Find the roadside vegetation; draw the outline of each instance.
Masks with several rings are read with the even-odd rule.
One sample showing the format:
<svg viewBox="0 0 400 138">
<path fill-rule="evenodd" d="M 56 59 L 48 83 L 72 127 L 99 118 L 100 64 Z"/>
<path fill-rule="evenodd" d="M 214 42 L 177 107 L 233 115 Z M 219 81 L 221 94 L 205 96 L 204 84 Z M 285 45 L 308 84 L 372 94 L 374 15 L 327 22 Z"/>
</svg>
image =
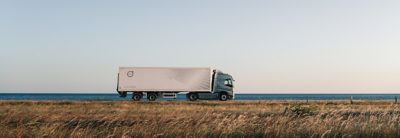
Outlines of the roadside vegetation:
<svg viewBox="0 0 400 138">
<path fill-rule="evenodd" d="M 225 102 L 215 101 L 199 101 L 195 102 L 177 101 L 136 102 L 126 101 L 0 101 L 0 138 L 15 137 L 400 137 L 400 105 L 386 101 L 358 101 L 351 104 L 346 101 L 312 101 L 307 103 L 300 101 L 229 101 Z"/>
</svg>

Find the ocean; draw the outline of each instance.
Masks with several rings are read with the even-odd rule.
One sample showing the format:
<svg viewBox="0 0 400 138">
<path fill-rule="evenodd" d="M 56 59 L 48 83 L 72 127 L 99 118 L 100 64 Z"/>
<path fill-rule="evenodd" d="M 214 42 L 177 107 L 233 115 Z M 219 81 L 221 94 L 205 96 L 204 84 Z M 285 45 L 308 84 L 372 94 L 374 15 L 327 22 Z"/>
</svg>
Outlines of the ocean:
<svg viewBox="0 0 400 138">
<path fill-rule="evenodd" d="M 235 94 L 235 100 L 307 100 L 305 99 L 314 100 L 347 100 L 351 97 L 355 100 L 393 100 L 396 98 L 400 97 L 400 94 L 246 94 L 240 93 L 242 94 Z M 125 98 L 121 98 L 117 93 L 113 94 L 104 94 L 98 93 L 96 94 L 92 93 L 88 94 L 80 93 L 0 93 L 0 100 L 64 100 L 68 101 L 73 100 L 71 101 L 77 100 L 81 101 L 83 100 L 94 101 L 92 100 L 99 101 L 126 101 L 130 100 L 131 95 L 130 94 Z M 177 101 L 187 100 L 185 94 L 178 94 L 177 99 L 157 99 L 160 100 L 179 100 Z"/>
</svg>

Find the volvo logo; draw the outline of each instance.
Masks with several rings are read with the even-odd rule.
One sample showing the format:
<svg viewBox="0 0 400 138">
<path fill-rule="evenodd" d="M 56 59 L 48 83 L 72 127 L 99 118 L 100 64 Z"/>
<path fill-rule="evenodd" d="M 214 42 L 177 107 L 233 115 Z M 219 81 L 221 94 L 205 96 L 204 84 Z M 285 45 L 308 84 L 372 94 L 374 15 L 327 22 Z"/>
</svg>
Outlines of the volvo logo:
<svg viewBox="0 0 400 138">
<path fill-rule="evenodd" d="M 128 77 L 133 77 L 134 75 L 134 71 L 128 71 L 127 74 Z"/>
</svg>

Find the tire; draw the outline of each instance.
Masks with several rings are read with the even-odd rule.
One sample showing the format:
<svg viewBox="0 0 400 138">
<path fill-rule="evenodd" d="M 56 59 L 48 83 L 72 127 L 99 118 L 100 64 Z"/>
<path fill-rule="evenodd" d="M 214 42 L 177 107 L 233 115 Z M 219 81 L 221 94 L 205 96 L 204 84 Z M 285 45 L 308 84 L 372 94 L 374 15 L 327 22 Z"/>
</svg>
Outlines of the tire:
<svg viewBox="0 0 400 138">
<path fill-rule="evenodd" d="M 150 101 L 155 101 L 157 98 L 157 94 L 155 93 L 150 93 L 147 95 L 147 99 Z"/>
<path fill-rule="evenodd" d="M 220 100 L 223 101 L 227 101 L 229 98 L 227 94 L 225 93 L 221 93 L 219 97 Z"/>
<path fill-rule="evenodd" d="M 133 100 L 136 101 L 140 101 L 142 97 L 143 97 L 141 93 L 134 93 L 132 97 Z"/>
<path fill-rule="evenodd" d="M 187 93 L 187 98 L 191 101 L 196 101 L 198 99 L 198 95 L 195 93 L 189 93 L 188 95 Z"/>
</svg>

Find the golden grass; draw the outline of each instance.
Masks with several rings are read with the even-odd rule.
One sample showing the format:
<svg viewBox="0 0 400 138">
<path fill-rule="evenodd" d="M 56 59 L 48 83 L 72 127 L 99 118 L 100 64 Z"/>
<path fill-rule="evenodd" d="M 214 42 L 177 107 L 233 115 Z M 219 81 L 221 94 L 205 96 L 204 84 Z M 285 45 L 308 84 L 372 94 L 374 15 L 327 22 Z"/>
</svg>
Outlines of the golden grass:
<svg viewBox="0 0 400 138">
<path fill-rule="evenodd" d="M 314 101 L 307 103 L 299 101 L 229 101 L 225 102 L 215 101 L 200 101 L 196 102 L 176 101 L 141 102 L 119 101 L 77 101 L 73 102 L 39 101 L 0 101 L 0 138 L 15 137 L 400 137 L 400 106 L 386 101 L 358 101 L 351 104 L 347 101 Z"/>
</svg>

